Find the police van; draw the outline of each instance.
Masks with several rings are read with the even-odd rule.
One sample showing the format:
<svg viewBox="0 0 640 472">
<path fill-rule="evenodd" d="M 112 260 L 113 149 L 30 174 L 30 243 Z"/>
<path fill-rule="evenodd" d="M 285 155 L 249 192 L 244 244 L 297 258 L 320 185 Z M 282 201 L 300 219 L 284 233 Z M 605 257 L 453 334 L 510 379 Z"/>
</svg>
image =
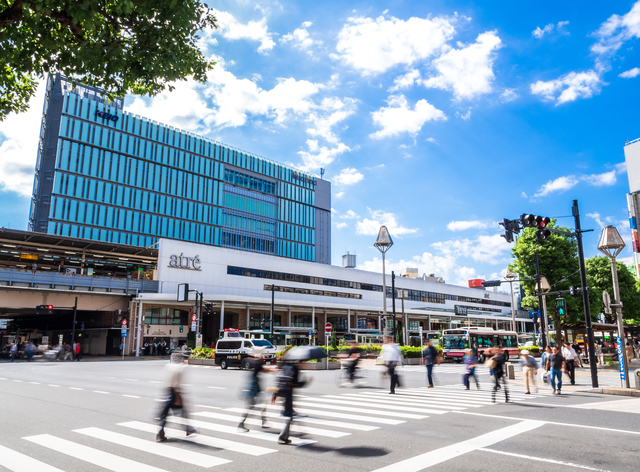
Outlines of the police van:
<svg viewBox="0 0 640 472">
<path fill-rule="evenodd" d="M 246 369 L 250 368 L 250 360 L 249 356 L 258 348 L 261 353 L 263 361 L 268 364 L 276 362 L 276 349 L 268 340 L 262 339 L 244 339 L 238 329 L 225 329 L 223 336 L 217 341 L 215 353 L 215 364 L 220 366 L 222 369 L 226 369 L 230 366 L 237 366 Z"/>
</svg>

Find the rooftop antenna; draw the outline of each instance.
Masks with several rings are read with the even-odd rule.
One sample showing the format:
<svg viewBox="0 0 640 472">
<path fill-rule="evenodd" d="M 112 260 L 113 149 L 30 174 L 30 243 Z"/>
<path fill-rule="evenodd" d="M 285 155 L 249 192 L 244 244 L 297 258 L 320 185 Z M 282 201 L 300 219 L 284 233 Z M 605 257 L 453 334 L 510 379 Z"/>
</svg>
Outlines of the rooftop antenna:
<svg viewBox="0 0 640 472">
<path fill-rule="evenodd" d="M 323 179 L 323 176 L 325 172 L 325 168 L 320 168 L 320 178 Z"/>
</svg>

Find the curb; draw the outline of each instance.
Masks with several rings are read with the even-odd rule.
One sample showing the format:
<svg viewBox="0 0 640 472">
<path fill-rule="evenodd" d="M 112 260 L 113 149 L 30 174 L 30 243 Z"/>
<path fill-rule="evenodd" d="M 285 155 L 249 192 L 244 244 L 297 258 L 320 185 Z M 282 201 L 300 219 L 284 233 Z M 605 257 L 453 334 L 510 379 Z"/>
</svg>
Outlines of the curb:
<svg viewBox="0 0 640 472">
<path fill-rule="evenodd" d="M 578 390 L 578 392 L 585 393 L 590 393 L 610 395 L 619 396 L 640 397 L 640 390 L 629 389 L 621 388 L 591 388 L 593 389 L 582 390 Z"/>
</svg>

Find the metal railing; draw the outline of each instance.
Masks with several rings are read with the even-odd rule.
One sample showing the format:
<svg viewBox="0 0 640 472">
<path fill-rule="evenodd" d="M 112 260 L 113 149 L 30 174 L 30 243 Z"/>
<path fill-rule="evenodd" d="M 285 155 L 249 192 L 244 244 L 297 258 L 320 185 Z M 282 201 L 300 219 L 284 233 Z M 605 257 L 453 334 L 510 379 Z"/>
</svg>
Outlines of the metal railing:
<svg viewBox="0 0 640 472">
<path fill-rule="evenodd" d="M 102 291 L 118 293 L 136 294 L 137 292 L 146 293 L 158 293 L 160 283 L 156 280 L 140 280 L 117 277 L 94 276 L 23 270 L 11 268 L 0 268 L 0 285 L 11 286 L 25 286 L 39 288 L 76 290 L 81 289 L 88 289 L 88 291 Z"/>
</svg>

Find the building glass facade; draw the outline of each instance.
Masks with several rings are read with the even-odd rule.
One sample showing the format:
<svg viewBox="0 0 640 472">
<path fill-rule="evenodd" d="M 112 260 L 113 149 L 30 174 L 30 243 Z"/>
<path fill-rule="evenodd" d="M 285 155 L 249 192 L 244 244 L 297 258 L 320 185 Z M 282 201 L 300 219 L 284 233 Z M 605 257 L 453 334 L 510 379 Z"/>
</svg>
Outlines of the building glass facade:
<svg viewBox="0 0 640 472">
<path fill-rule="evenodd" d="M 286 166 L 191 133 L 126 112 L 121 101 L 108 104 L 101 97 L 100 90 L 87 87 L 74 87 L 59 75 L 53 75 L 48 79 L 29 224 L 32 231 L 146 247 L 156 243 L 160 237 L 227 247 L 303 260 L 330 264 L 330 183 Z"/>
</svg>

